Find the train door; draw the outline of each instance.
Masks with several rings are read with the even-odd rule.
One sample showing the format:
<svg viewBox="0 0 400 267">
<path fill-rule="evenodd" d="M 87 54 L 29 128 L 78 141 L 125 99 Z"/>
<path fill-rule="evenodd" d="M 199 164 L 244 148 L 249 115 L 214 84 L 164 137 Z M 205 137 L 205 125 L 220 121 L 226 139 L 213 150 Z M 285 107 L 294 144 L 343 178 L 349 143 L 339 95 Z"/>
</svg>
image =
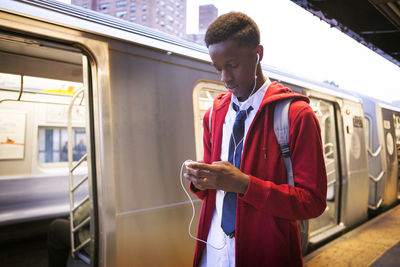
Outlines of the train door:
<svg viewBox="0 0 400 267">
<path fill-rule="evenodd" d="M 89 109 L 89 87 L 90 73 L 87 58 L 80 50 L 72 46 L 1 30 L 0 28 L 0 186 L 0 196 L 6 196 L 4 200 L 0 197 L 0 224 L 13 224 L 21 222 L 70 216 L 76 217 L 77 213 L 82 211 L 78 206 L 86 206 L 85 214 L 93 213 L 93 206 L 87 205 L 93 201 L 91 189 L 93 181 L 91 167 L 92 156 L 91 147 Z M 90 224 L 94 224 L 94 219 L 88 219 L 87 215 L 73 225 L 74 231 L 72 240 L 80 238 L 74 234 L 79 232 L 76 226 L 82 229 L 88 229 Z M 83 246 L 91 255 L 94 249 L 88 240 Z M 68 176 L 72 174 L 72 199 L 69 195 L 70 181 Z M 89 236 L 94 236 L 94 227 L 89 227 L 92 232 Z M 76 92 L 83 92 L 79 97 Z"/>
<path fill-rule="evenodd" d="M 394 124 L 396 140 L 396 148 L 397 158 L 398 176 L 398 185 L 397 198 L 400 199 L 400 115 L 399 113 L 395 113 L 397 114 L 394 114 Z"/>
<path fill-rule="evenodd" d="M 310 98 L 310 105 L 314 111 L 318 119 L 320 124 L 326 170 L 327 172 L 327 207 L 323 214 L 317 218 L 310 220 L 310 244 L 321 242 L 320 241 L 323 237 L 322 233 L 327 233 L 330 229 L 334 229 L 338 225 L 339 219 L 338 220 L 339 212 L 339 195 L 340 181 L 338 144 L 337 127 L 337 121 L 335 113 L 335 105 L 331 102 L 314 98 Z"/>
<path fill-rule="evenodd" d="M 395 115 L 395 111 L 384 108 L 381 109 L 382 115 L 382 120 L 380 126 L 383 130 L 383 142 L 385 154 L 386 162 L 386 170 L 387 174 L 386 177 L 383 201 L 384 207 L 388 207 L 395 204 L 397 200 L 398 176 L 398 168 L 396 142 Z"/>
</svg>

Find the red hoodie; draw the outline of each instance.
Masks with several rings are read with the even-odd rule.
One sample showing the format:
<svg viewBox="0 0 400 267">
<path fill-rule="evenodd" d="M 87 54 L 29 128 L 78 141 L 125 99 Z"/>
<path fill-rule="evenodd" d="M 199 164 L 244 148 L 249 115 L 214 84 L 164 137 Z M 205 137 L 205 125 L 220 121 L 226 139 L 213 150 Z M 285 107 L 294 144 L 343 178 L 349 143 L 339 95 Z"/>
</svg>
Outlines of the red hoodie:
<svg viewBox="0 0 400 267">
<path fill-rule="evenodd" d="M 236 266 L 302 266 L 302 259 L 300 245 L 300 236 L 296 220 L 313 218 L 322 214 L 326 206 L 326 198 L 327 180 L 322 147 L 319 124 L 314 112 L 308 104 L 309 98 L 295 93 L 274 81 L 268 89 L 248 131 L 242 154 L 241 171 L 251 176 L 246 194 L 238 194 L 236 217 Z M 210 110 L 206 112 L 203 120 L 204 130 L 204 162 L 209 163 L 220 160 L 222 137 L 222 128 L 231 99 L 231 93 L 219 95 L 215 100 L 211 120 L 211 133 L 209 127 L 209 118 Z M 295 184 L 295 188 L 287 184 L 285 166 L 273 128 L 275 102 L 285 98 L 294 98 L 289 110 L 289 143 Z M 204 190 L 200 191 L 192 190 L 203 201 L 198 230 L 198 238 L 207 240 L 215 206 L 216 190 Z M 194 267 L 199 265 L 205 247 L 205 243 L 197 242 L 194 260 Z"/>
</svg>

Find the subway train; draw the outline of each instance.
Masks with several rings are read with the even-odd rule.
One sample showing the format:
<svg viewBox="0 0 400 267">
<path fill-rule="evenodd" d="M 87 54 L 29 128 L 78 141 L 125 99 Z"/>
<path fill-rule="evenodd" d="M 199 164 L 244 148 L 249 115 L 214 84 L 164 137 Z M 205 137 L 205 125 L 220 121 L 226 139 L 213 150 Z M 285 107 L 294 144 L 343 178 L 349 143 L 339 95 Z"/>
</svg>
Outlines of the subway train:
<svg viewBox="0 0 400 267">
<path fill-rule="evenodd" d="M 151 29 L 81 8 L 52 1 L 19 1 L 1 0 L 0 8 L 0 227 L 30 221 L 70 216 L 85 202 L 90 202 L 90 214 L 85 223 L 90 225 L 91 234 L 89 259 L 92 266 L 189 266 L 192 261 L 195 243 L 188 235 L 188 226 L 192 213 L 191 205 L 180 185 L 180 167 L 186 159 L 202 160 L 202 117 L 217 95 L 226 91 L 210 61 L 206 48 Z M 379 212 L 398 203 L 399 189 L 400 108 L 378 100 L 342 90 L 328 84 L 313 81 L 263 65 L 266 76 L 310 98 L 310 103 L 320 123 L 328 181 L 327 208 L 320 217 L 310 220 L 309 244 L 312 248 L 367 221 L 371 212 Z M 195 199 L 196 216 L 200 213 L 201 202 Z M 76 246 L 73 253 L 79 254 L 80 248 Z M 196 232 L 196 224 L 189 231 Z"/>
</svg>

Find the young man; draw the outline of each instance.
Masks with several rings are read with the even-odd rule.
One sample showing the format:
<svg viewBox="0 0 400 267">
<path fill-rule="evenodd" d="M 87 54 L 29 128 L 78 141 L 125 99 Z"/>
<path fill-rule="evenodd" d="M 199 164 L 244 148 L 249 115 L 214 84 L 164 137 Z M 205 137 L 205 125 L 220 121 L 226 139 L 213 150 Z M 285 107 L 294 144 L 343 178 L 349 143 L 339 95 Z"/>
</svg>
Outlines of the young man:
<svg viewBox="0 0 400 267">
<path fill-rule="evenodd" d="M 297 221 L 317 217 L 326 209 L 326 175 L 319 126 L 317 119 L 308 104 L 309 100 L 304 96 L 295 94 L 289 89 L 264 77 L 260 63 L 263 57 L 263 48 L 260 44 L 260 36 L 258 28 L 254 21 L 243 13 L 231 12 L 217 18 L 208 28 L 205 39 L 212 62 L 229 93 L 218 96 L 215 100 L 212 109 L 206 112 L 203 122 L 204 128 L 204 163 L 190 164 L 185 176 L 191 183 L 191 189 L 203 202 L 199 223 L 198 238 L 208 243 L 197 242 L 193 266 L 302 266 L 302 259 Z M 277 102 L 287 98 L 293 99 L 289 111 L 289 145 L 294 177 L 295 186 L 288 185 L 285 166 L 273 127 L 274 119 L 274 108 Z"/>
</svg>

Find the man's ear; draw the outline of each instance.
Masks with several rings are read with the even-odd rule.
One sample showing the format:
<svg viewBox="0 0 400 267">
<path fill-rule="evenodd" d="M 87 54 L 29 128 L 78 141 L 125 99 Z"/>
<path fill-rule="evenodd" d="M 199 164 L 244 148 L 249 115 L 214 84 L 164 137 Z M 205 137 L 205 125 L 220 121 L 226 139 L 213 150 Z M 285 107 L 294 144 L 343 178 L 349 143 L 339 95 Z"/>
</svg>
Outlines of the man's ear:
<svg viewBox="0 0 400 267">
<path fill-rule="evenodd" d="M 260 62 L 263 58 L 263 47 L 262 45 L 258 45 L 256 49 L 257 49 L 257 54 L 259 58 L 258 57 L 258 62 Z"/>
</svg>

